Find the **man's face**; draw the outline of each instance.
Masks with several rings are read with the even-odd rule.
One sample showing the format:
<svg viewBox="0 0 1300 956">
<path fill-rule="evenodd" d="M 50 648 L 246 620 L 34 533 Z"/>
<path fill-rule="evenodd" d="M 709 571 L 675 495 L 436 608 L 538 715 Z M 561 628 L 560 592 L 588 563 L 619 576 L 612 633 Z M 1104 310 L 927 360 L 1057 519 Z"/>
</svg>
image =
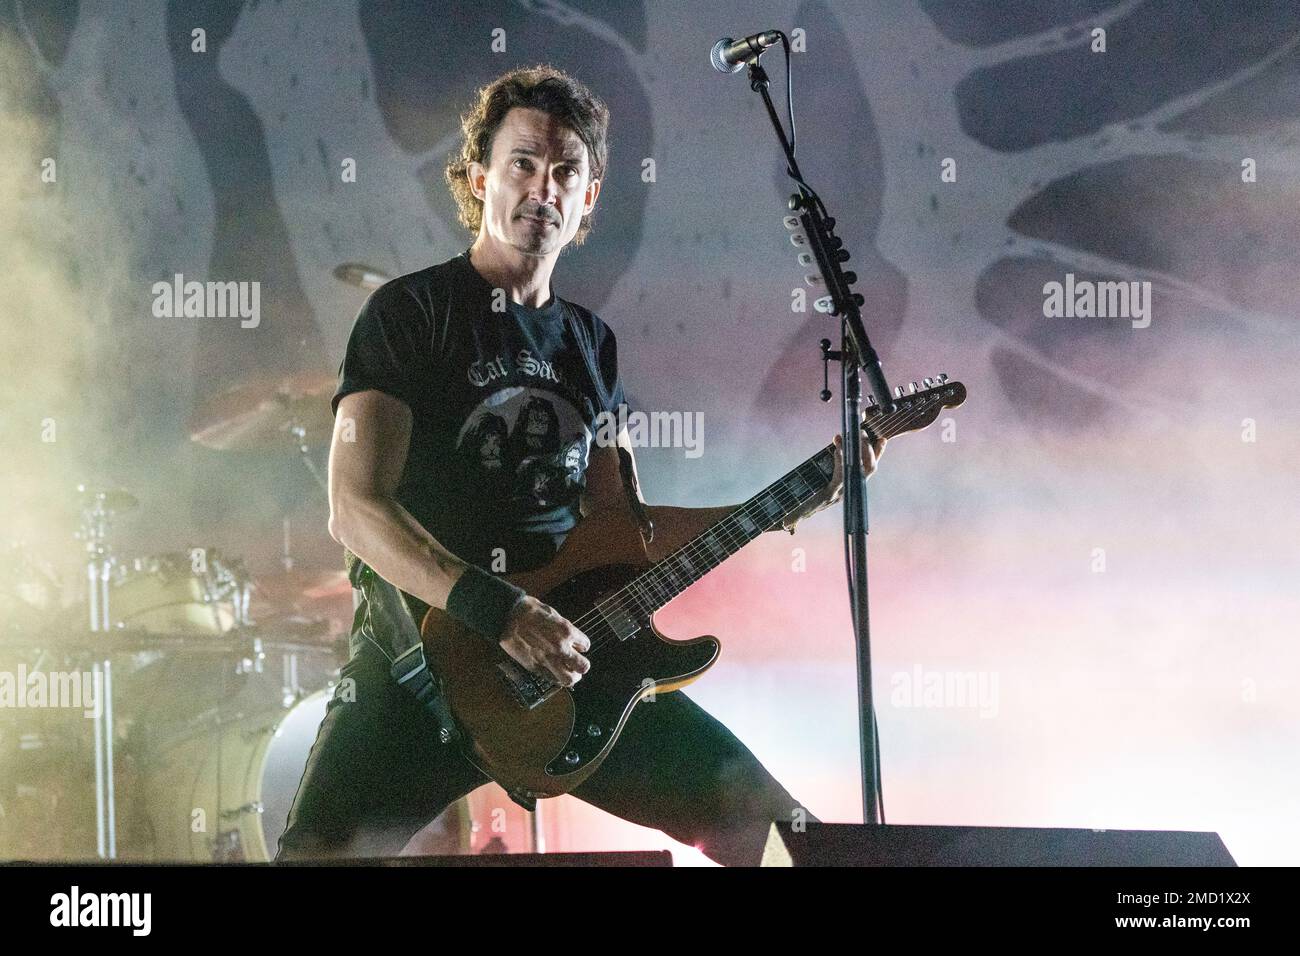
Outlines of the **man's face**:
<svg viewBox="0 0 1300 956">
<path fill-rule="evenodd" d="M 583 216 L 593 209 L 600 187 L 600 180 L 591 180 L 587 149 L 578 134 L 549 113 L 529 108 L 513 108 L 506 116 L 493 138 L 489 167 L 474 162 L 469 165 L 469 179 L 474 194 L 484 202 L 483 227 L 490 238 L 527 255 L 545 256 L 556 253 L 575 236 Z"/>
</svg>

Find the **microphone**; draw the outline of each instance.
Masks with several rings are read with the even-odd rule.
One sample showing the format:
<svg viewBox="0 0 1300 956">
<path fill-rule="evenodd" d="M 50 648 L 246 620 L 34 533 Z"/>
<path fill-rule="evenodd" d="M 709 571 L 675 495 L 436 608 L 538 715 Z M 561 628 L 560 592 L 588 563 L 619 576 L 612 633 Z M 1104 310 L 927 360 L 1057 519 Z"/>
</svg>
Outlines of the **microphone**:
<svg viewBox="0 0 1300 956">
<path fill-rule="evenodd" d="M 710 60 L 714 68 L 723 73 L 735 73 L 742 69 L 750 59 L 756 59 L 768 47 L 780 42 L 781 36 L 780 31 L 767 31 L 738 40 L 724 38 L 718 41 L 711 50 Z"/>
</svg>

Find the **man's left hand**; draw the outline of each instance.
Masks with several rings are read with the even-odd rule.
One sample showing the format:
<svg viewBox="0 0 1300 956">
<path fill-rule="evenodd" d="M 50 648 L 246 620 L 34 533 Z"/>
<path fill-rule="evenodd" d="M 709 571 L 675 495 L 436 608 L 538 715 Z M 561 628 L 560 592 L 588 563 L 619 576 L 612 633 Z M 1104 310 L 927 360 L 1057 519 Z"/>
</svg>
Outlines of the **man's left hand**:
<svg viewBox="0 0 1300 956">
<path fill-rule="evenodd" d="M 788 530 L 797 522 L 837 503 L 843 495 L 843 466 L 842 435 L 836 434 L 833 440 L 835 447 L 834 467 L 832 476 L 819 495 L 797 512 L 786 519 L 785 525 Z M 864 433 L 861 443 L 861 454 L 865 473 L 868 478 L 875 472 L 879 459 L 883 454 L 887 439 L 882 436 L 875 445 Z"/>
</svg>

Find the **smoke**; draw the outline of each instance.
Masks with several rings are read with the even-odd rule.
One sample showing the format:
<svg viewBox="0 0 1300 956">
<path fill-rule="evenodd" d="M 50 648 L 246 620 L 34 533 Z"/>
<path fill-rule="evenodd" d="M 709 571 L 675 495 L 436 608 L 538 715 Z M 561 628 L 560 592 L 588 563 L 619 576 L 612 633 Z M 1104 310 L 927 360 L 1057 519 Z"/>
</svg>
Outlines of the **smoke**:
<svg viewBox="0 0 1300 956">
<path fill-rule="evenodd" d="M 0 474 L 0 544 L 7 546 L 22 542 L 39 557 L 76 551 L 70 537 L 75 510 L 75 485 L 91 470 L 95 456 L 93 405 L 88 405 L 95 344 L 94 327 L 86 321 L 100 311 L 79 246 L 84 226 L 66 188 L 67 171 L 59 165 L 60 112 L 36 58 L 23 40 L 11 32 L 0 32 L 0 179 L 0 313 L 3 317 L 3 346 L 0 350 L 0 444 L 6 464 Z"/>
</svg>

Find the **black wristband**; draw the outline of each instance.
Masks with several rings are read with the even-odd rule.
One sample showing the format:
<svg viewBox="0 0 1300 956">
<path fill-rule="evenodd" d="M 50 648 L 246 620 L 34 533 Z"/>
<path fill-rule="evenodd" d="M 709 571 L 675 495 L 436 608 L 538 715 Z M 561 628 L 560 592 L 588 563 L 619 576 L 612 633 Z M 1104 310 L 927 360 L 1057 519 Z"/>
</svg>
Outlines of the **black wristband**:
<svg viewBox="0 0 1300 956">
<path fill-rule="evenodd" d="M 524 590 L 473 565 L 468 565 L 449 593 L 446 610 L 449 615 L 493 641 L 500 638 L 513 607 L 527 594 Z"/>
</svg>

